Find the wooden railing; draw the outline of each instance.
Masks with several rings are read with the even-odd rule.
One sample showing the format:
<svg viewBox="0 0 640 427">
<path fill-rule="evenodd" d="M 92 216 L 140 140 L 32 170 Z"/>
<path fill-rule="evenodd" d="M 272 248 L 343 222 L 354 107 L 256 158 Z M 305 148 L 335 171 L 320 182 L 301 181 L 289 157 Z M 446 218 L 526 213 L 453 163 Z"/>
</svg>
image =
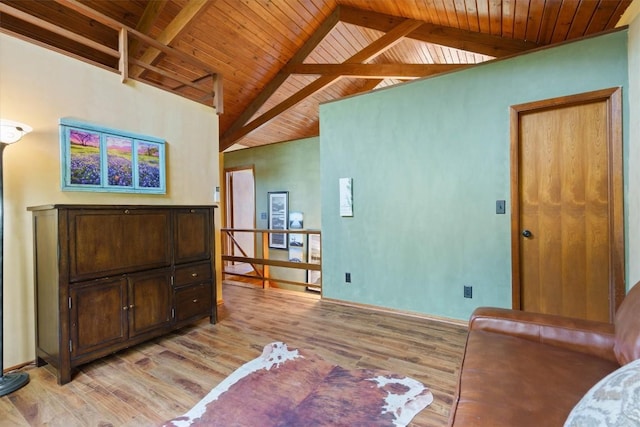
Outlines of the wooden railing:
<svg viewBox="0 0 640 427">
<path fill-rule="evenodd" d="M 222 228 L 222 261 L 228 261 L 244 263 L 248 263 L 252 267 L 254 274 L 248 274 L 230 271 L 223 269 L 223 278 L 226 276 L 238 276 L 260 280 L 263 288 L 267 288 L 271 286 L 271 282 L 306 287 L 312 287 L 321 289 L 321 282 L 315 283 L 304 282 L 272 277 L 270 267 L 280 267 L 294 269 L 317 271 L 321 271 L 321 255 L 317 263 L 309 262 L 298 262 L 270 259 L 269 234 L 282 234 L 321 235 L 320 230 L 300 230 L 244 229 Z M 255 236 L 261 236 L 262 257 L 249 257 L 236 238 L 234 233 L 254 233 L 254 241 L 256 241 Z M 226 252 L 226 249 L 236 247 L 242 256 L 233 255 Z M 321 252 L 321 238 L 320 240 L 320 254 Z"/>
<path fill-rule="evenodd" d="M 211 98 L 211 104 L 218 114 L 223 114 L 222 81 L 222 76 L 208 64 L 182 51 L 166 45 L 143 33 L 101 13 L 75 0 L 54 0 L 59 4 L 100 23 L 116 31 L 119 37 L 119 42 L 117 50 L 83 36 L 50 23 L 45 20 L 21 11 L 7 4 L 0 3 L 0 14 L 6 14 L 95 50 L 118 60 L 118 68 L 123 84 L 128 78 L 136 79 L 181 96 L 186 96 L 180 89 L 188 87 L 196 91 L 202 95 L 195 95 L 192 99 L 203 103 Z M 187 80 L 175 72 L 167 68 L 161 68 L 146 62 L 129 57 L 129 38 L 148 47 L 148 50 L 155 49 L 168 56 L 174 57 L 202 71 L 203 75 L 194 81 Z M 176 87 L 161 86 L 154 81 L 141 77 L 139 72 L 132 74 L 128 73 L 130 65 L 151 71 L 178 83 Z M 62 52 L 62 50 L 32 38 L 1 28 L 1 32 Z M 70 55 L 105 69 L 105 65 L 72 54 Z"/>
</svg>

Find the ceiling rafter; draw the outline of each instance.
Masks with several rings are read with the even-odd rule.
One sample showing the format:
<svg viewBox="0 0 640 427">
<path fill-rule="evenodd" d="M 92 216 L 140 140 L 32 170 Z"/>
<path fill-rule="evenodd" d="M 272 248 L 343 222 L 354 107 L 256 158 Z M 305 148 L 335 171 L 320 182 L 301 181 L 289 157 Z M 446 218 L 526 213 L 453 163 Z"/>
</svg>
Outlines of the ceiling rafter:
<svg viewBox="0 0 640 427">
<path fill-rule="evenodd" d="M 468 64 L 362 64 L 372 58 L 360 59 L 360 55 L 376 43 L 371 45 L 341 64 L 304 64 L 303 61 L 334 27 L 341 22 L 381 31 L 385 33 L 379 41 L 402 28 L 411 27 L 410 31 L 402 31 L 402 36 L 394 41 L 394 45 L 405 36 L 423 42 L 434 43 L 459 49 L 498 57 L 517 53 L 539 47 L 536 43 L 516 40 L 431 24 L 424 22 L 339 5 L 304 45 L 264 88 L 220 138 L 220 151 L 224 151 L 237 141 L 260 127 L 306 98 L 322 90 L 337 80 L 344 77 L 376 79 L 381 78 L 413 79 L 450 71 Z M 321 77 L 258 117 L 251 120 L 259 110 L 288 78 L 291 74 L 313 74 Z"/>
<path fill-rule="evenodd" d="M 424 24 L 406 37 L 425 42 L 432 43 L 467 51 L 495 57 L 501 57 L 518 53 L 539 47 L 539 45 L 533 42 L 502 37 L 450 27 L 436 25 L 424 22 Z M 343 22 L 376 30 L 385 32 L 404 19 L 390 15 L 342 6 L 339 19 Z"/>
<path fill-rule="evenodd" d="M 454 70 L 470 66 L 466 64 L 390 64 L 386 63 L 382 64 L 350 64 L 352 63 L 332 64 L 301 63 L 303 64 L 289 64 L 283 68 L 283 72 L 290 74 L 308 74 L 317 75 L 340 76 L 369 79 L 374 78 L 413 79 Z"/>
<path fill-rule="evenodd" d="M 223 151 L 229 147 L 236 141 L 256 129 L 303 100 L 330 85 L 342 76 L 322 76 L 274 107 L 238 130 L 232 133 L 226 133 L 220 140 L 220 145 L 219 150 Z M 365 62 L 375 57 L 389 49 L 401 41 L 403 37 L 410 33 L 423 24 L 422 22 L 411 19 L 404 19 L 398 24 L 372 43 L 345 61 L 345 63 L 360 63 Z"/>
<path fill-rule="evenodd" d="M 135 28 L 138 31 L 148 35 L 156 20 L 166 5 L 168 0 L 157 0 L 148 2 L 146 7 L 139 21 Z M 140 46 L 140 43 L 136 38 L 129 43 L 129 56 L 135 56 Z"/>
<path fill-rule="evenodd" d="M 276 75 L 264 88 L 254 100 L 247 106 L 239 117 L 234 122 L 225 133 L 226 136 L 232 134 L 244 126 L 285 81 L 290 76 L 287 72 L 279 71 Z M 294 55 L 289 61 L 287 65 L 292 64 L 302 63 L 304 60 L 329 33 L 339 21 L 340 8 L 336 8 L 331 14 Z M 220 151 L 225 150 L 221 148 Z"/>
<path fill-rule="evenodd" d="M 189 0 L 189 2 L 185 5 L 171 22 L 167 26 L 156 39 L 159 42 L 168 46 L 186 30 L 191 22 L 198 16 L 205 11 L 207 6 L 212 4 L 207 0 Z M 150 65 L 161 56 L 161 51 L 150 46 L 139 59 L 139 61 Z M 134 77 L 139 77 L 145 70 L 139 67 L 134 67 L 129 74 Z"/>
<path fill-rule="evenodd" d="M 482 0 L 475 6 L 461 1 L 405 0 L 382 2 L 367 0 L 271 0 L 267 2 L 218 0 L 146 0 L 133 1 L 73 0 L 33 1 L 0 0 L 0 31 L 120 74 L 123 79 L 132 78 L 206 105 L 213 105 L 216 113 L 221 115 L 223 104 L 227 113 L 218 119 L 223 151 L 229 143 L 250 147 L 313 136 L 319 133 L 318 104 L 364 91 L 389 87 L 404 81 L 437 74 L 542 47 L 612 30 L 631 0 L 616 0 L 616 5 L 596 9 L 589 1 L 564 2 L 560 10 L 554 2 L 541 4 L 538 0 L 519 0 L 515 9 L 512 0 Z M 421 23 L 402 37 L 402 41 L 373 60 L 350 63 L 344 61 L 407 19 L 415 20 Z M 156 56 L 146 53 L 148 62 L 139 62 L 149 47 L 164 52 Z M 199 4 L 203 7 L 189 20 L 189 9 Z M 226 104 L 222 98 L 222 73 L 225 77 Z M 141 72 L 137 78 L 128 73 L 139 68 Z M 157 41 L 160 34 L 166 44 Z"/>
</svg>

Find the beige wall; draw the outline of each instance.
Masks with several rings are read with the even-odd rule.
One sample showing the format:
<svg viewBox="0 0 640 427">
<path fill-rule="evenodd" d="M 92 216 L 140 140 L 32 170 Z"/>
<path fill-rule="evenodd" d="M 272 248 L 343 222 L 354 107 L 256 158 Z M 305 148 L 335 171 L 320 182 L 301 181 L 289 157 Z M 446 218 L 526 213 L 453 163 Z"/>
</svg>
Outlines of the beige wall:
<svg viewBox="0 0 640 427">
<path fill-rule="evenodd" d="M 33 360 L 35 356 L 34 345 L 33 274 L 31 214 L 25 210 L 28 206 L 57 203 L 120 204 L 212 204 L 214 187 L 219 186 L 218 119 L 213 109 L 137 82 L 122 84 L 119 75 L 0 33 L 0 117 L 20 121 L 32 126 L 35 130 L 18 143 L 6 148 L 4 154 L 4 200 L 5 204 L 4 269 L 4 368 Z M 167 194 L 159 196 L 104 193 L 64 192 L 60 191 L 60 167 L 58 122 L 61 117 L 70 117 L 118 129 L 160 137 L 167 141 Z"/>
</svg>

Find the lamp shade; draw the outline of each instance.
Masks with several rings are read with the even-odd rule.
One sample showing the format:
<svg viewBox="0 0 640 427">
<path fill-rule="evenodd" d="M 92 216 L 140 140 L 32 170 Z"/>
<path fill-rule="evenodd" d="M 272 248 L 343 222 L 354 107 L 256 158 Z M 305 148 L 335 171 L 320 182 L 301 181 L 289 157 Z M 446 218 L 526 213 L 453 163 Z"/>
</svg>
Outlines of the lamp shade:
<svg viewBox="0 0 640 427">
<path fill-rule="evenodd" d="M 32 131 L 31 127 L 25 124 L 18 122 L 4 119 L 0 119 L 0 143 L 9 144 L 14 143 L 18 141 L 26 134 Z"/>
</svg>

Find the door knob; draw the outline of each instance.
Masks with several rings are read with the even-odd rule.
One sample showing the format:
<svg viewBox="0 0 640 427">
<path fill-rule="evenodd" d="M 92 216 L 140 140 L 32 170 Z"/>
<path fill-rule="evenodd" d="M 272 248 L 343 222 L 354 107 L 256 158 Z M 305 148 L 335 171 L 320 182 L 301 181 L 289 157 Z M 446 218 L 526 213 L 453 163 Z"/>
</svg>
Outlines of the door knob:
<svg viewBox="0 0 640 427">
<path fill-rule="evenodd" d="M 525 229 L 525 230 L 522 231 L 522 236 L 526 238 L 528 238 L 532 237 L 532 235 L 531 231 Z"/>
</svg>

